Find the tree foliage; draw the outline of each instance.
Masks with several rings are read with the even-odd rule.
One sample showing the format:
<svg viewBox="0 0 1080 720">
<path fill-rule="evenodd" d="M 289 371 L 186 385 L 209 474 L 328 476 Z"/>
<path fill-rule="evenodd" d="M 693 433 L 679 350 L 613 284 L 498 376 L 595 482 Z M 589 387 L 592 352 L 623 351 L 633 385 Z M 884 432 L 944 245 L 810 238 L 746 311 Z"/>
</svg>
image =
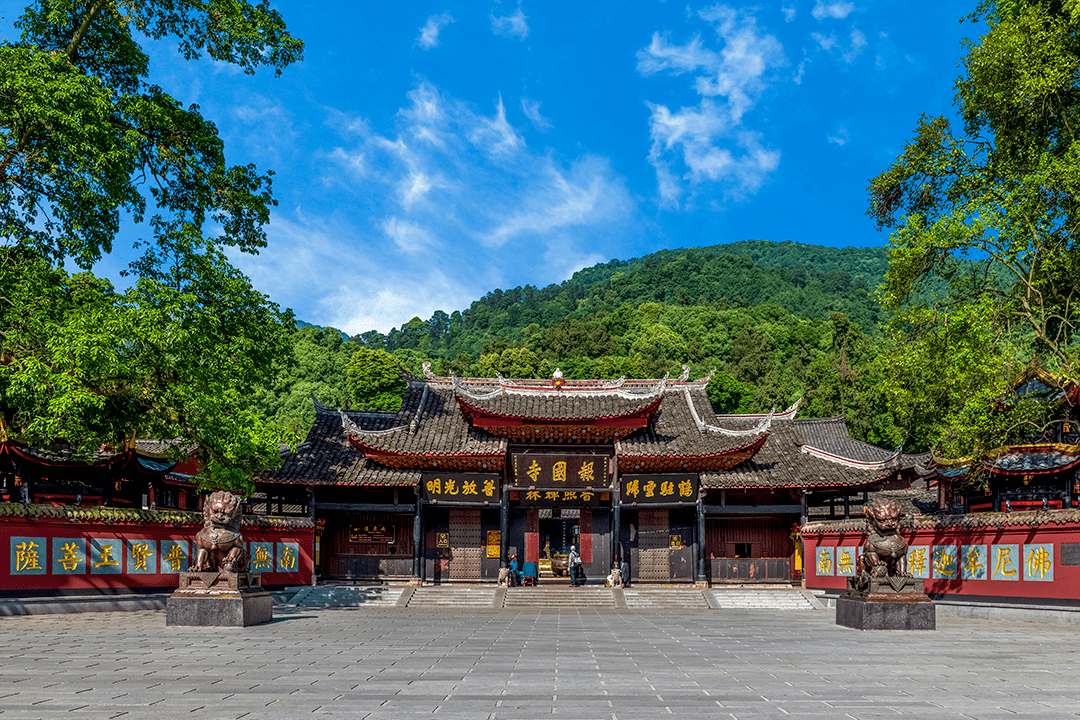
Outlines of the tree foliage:
<svg viewBox="0 0 1080 720">
<path fill-rule="evenodd" d="M 7 248 L 0 251 L 0 411 L 8 435 L 34 446 L 49 447 L 60 442 L 86 460 L 101 447 L 122 448 L 131 437 L 177 438 L 176 459 L 193 449 L 202 464 L 207 484 L 249 490 L 251 474 L 278 465 L 281 434 L 249 407 L 249 396 L 260 386 L 268 369 L 288 356 L 290 313 L 280 313 L 220 256 L 191 257 L 181 268 L 192 279 L 176 287 L 145 277 L 121 294 L 110 283 L 87 272 L 70 275 L 28 250 Z"/>
<path fill-rule="evenodd" d="M 407 386 L 401 374 L 400 364 L 394 356 L 383 350 L 373 350 L 366 348 L 358 348 L 348 361 L 346 378 L 347 388 L 354 408 L 366 410 L 380 410 L 395 411 L 401 407 L 402 396 Z"/>
<path fill-rule="evenodd" d="M 1080 4 L 1074 0 L 1030 0 L 1026 2 L 983 0 L 969 20 L 986 23 L 987 33 L 977 41 L 968 41 L 955 97 L 964 125 L 958 132 L 945 117 L 923 118 L 895 164 L 871 182 L 869 211 L 880 227 L 892 229 L 889 270 L 879 296 L 886 307 L 897 312 L 894 328 L 905 333 L 905 345 L 889 362 L 894 373 L 886 389 L 914 433 L 942 432 L 956 454 L 986 446 L 995 422 L 987 394 L 1003 391 L 1004 376 L 1016 370 L 1015 360 L 1033 355 L 1051 369 L 1075 380 L 1078 370 L 1078 307 L 1080 192 Z"/>
<path fill-rule="evenodd" d="M 8 434 L 34 445 L 66 444 L 85 457 L 99 446 L 118 447 L 133 436 L 181 439 L 178 448 L 194 449 L 202 462 L 207 484 L 247 490 L 251 473 L 277 465 L 281 433 L 250 407 L 250 398 L 274 367 L 288 365 L 292 315 L 280 311 L 225 260 L 224 245 L 252 253 L 265 244 L 264 227 L 272 205 L 271 176 L 250 165 L 228 166 L 216 127 L 193 106 L 186 107 L 149 81 L 149 59 L 135 37 L 174 38 L 182 55 L 190 60 L 205 53 L 215 60 L 236 64 L 250 74 L 261 65 L 279 70 L 301 56 L 302 44 L 288 34 L 281 16 L 264 1 L 254 4 L 240 0 L 35 0 L 16 21 L 20 39 L 0 44 L 0 281 L 0 407 Z M 138 279 L 123 293 L 89 272 L 112 247 L 125 217 L 148 226 L 150 237 L 135 244 L 141 252 L 126 271 Z M 69 276 L 64 266 L 88 271 Z"/>
</svg>

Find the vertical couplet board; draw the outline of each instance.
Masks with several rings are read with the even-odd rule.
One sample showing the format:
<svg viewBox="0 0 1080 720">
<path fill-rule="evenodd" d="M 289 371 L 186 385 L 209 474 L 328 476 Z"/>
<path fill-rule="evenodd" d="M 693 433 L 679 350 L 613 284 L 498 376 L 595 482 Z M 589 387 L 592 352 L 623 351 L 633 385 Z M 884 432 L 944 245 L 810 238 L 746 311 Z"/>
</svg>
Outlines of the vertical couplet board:
<svg viewBox="0 0 1080 720">
<path fill-rule="evenodd" d="M 449 574 L 451 579 L 479 579 L 481 574 L 481 559 L 484 549 L 481 528 L 480 509 L 458 508 L 450 508 L 449 513 L 449 541 L 451 555 L 449 565 Z"/>
<path fill-rule="evenodd" d="M 639 553 L 638 577 L 643 581 L 657 581 L 670 580 L 669 513 L 668 509 L 647 509 L 641 508 L 639 512 L 638 543 Z"/>
</svg>

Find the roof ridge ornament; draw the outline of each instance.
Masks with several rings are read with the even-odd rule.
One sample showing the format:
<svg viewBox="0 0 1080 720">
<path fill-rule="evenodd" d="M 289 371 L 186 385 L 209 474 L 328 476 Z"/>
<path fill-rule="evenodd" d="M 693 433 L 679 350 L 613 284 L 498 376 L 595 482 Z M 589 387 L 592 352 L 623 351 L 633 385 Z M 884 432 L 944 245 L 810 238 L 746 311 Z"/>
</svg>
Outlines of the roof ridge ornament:
<svg viewBox="0 0 1080 720">
<path fill-rule="evenodd" d="M 409 425 L 401 425 L 382 430 L 363 430 L 348 416 L 344 410 L 339 409 L 343 429 L 348 436 L 359 440 L 365 437 L 379 436 L 383 436 L 409 429 Z"/>
<path fill-rule="evenodd" d="M 480 394 L 474 393 L 467 388 L 463 380 L 452 373 L 451 378 L 451 384 L 456 395 L 463 396 L 473 400 L 484 400 L 493 399 L 503 394 L 506 390 L 500 385 L 496 386 L 491 392 L 484 394 Z"/>
<path fill-rule="evenodd" d="M 701 419 L 693 402 L 689 389 L 684 387 L 683 393 L 695 423 L 700 431 L 709 431 L 718 433 L 723 435 L 736 437 L 741 436 L 759 435 L 770 430 L 772 420 L 774 415 L 772 411 L 765 417 L 763 421 L 754 427 L 743 430 L 733 430 L 714 425 L 708 424 Z"/>
<path fill-rule="evenodd" d="M 899 467 L 899 461 L 904 443 L 901 443 L 892 455 L 880 461 L 860 461 L 842 456 L 805 444 L 799 447 L 801 452 L 842 466 L 860 469 L 876 470 Z"/>
<path fill-rule="evenodd" d="M 436 376 L 431 369 L 432 365 L 431 361 L 424 361 L 422 364 L 422 370 L 425 378 L 430 381 L 440 382 L 445 382 L 447 378 Z"/>
<path fill-rule="evenodd" d="M 686 364 L 682 364 L 682 372 L 675 382 L 682 383 L 686 382 L 688 380 L 690 372 L 690 366 Z"/>
<path fill-rule="evenodd" d="M 803 398 L 801 396 L 789 407 L 776 415 L 777 418 L 788 419 L 792 419 L 796 414 Z"/>
</svg>

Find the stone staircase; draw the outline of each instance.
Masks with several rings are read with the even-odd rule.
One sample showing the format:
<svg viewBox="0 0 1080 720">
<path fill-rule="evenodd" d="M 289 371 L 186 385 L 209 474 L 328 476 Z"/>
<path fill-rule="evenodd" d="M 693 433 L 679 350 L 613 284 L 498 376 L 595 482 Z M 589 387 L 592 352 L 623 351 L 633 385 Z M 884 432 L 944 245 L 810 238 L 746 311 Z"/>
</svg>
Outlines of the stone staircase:
<svg viewBox="0 0 1080 720">
<path fill-rule="evenodd" d="M 769 589 L 726 588 L 701 591 L 713 609 L 751 609 L 774 610 L 811 610 L 816 608 L 811 601 L 797 589 Z"/>
<path fill-rule="evenodd" d="M 289 602 L 300 607 L 394 607 L 404 591 L 403 587 L 359 586 L 325 586 L 301 589 Z"/>
<path fill-rule="evenodd" d="M 407 608 L 434 608 L 442 610 L 458 609 L 469 610 L 492 608 L 496 592 L 496 587 L 466 586 L 443 585 L 445 586 L 421 587 L 416 588 L 407 604 Z"/>
<path fill-rule="evenodd" d="M 624 590 L 627 609 L 708 609 L 709 605 L 701 589 L 693 588 L 662 588 L 632 587 Z"/>
<path fill-rule="evenodd" d="M 576 609 L 613 609 L 615 604 L 611 588 L 599 586 L 572 587 L 565 585 L 556 585 L 544 586 L 535 587 L 516 587 L 507 589 L 503 607 L 508 609 L 541 607 L 565 610 Z"/>
</svg>

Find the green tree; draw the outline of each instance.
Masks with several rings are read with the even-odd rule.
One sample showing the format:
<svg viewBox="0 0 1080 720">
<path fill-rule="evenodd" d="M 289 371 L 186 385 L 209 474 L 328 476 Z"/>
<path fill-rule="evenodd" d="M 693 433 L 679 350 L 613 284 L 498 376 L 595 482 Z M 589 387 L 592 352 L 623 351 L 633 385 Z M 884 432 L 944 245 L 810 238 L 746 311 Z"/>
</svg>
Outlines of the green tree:
<svg viewBox="0 0 1080 720">
<path fill-rule="evenodd" d="M 98 0 L 36 0 L 15 23 L 22 33 L 18 42 L 0 44 L 0 235 L 55 262 L 71 261 L 87 270 L 105 253 L 109 253 L 125 213 L 141 222 L 147 211 L 146 187 L 155 212 L 149 221 L 154 235 L 134 269 L 144 275 L 158 272 L 175 258 L 209 246 L 230 245 L 249 252 L 265 246 L 264 226 L 272 204 L 270 174 L 259 174 L 253 165 L 228 167 L 216 127 L 193 106 L 186 108 L 148 80 L 149 59 L 132 36 L 135 31 L 154 38 L 175 37 L 182 55 L 191 60 L 205 51 L 214 60 L 237 64 L 249 74 L 262 64 L 280 70 L 301 56 L 303 44 L 288 34 L 281 16 L 265 2 L 255 5 L 239 0 L 170 1 Z M 204 238 L 206 223 L 223 231 L 218 237 Z"/>
<path fill-rule="evenodd" d="M 149 59 L 134 37 L 176 38 L 181 54 L 190 59 L 205 52 L 217 61 L 234 63 L 250 74 L 261 64 L 279 70 L 300 56 L 303 44 L 289 35 L 279 14 L 265 2 L 255 5 L 239 0 L 172 1 L 168 0 L 36 0 L 18 17 L 19 41 L 0 43 L 0 236 L 5 242 L 0 300 L 0 354 L 7 358 L 0 376 L 5 426 L 19 439 L 32 444 L 67 443 L 83 456 L 99 445 L 114 447 L 131 435 L 178 438 L 202 460 L 205 484 L 246 490 L 252 473 L 276 465 L 281 434 L 250 408 L 249 397 L 277 365 L 288 363 L 293 317 L 271 303 L 225 260 L 224 245 L 253 253 L 266 244 L 264 228 L 273 202 L 270 176 L 251 166 L 228 167 L 216 128 L 193 106 L 186 108 L 149 81 Z M 60 268 L 67 264 L 88 270 L 111 249 L 124 217 L 148 222 L 151 239 L 135 244 L 142 252 L 128 270 L 138 278 L 129 292 L 117 293 L 108 282 L 87 273 L 70 276 Z"/>
<path fill-rule="evenodd" d="M 1077 245 L 1080 180 L 1080 163 L 1077 121 L 1080 110 L 1080 5 L 1076 1 L 982 2 L 970 19 L 988 21 L 988 33 L 977 43 L 969 43 L 963 74 L 957 82 L 957 102 L 964 117 L 964 132 L 955 134 L 946 118 L 922 118 L 898 162 L 872 181 L 870 212 L 881 227 L 892 227 L 889 270 L 880 298 L 892 308 L 934 306 L 945 309 L 975 300 L 991 300 L 996 320 L 1034 338 L 1037 349 L 1062 368 L 1075 369 L 1077 358 L 1076 278 L 1080 276 L 1080 249 Z M 938 297 L 924 298 L 918 293 L 932 288 L 942 278 L 950 283 Z"/>
<path fill-rule="evenodd" d="M 907 387 L 903 396 L 894 389 L 889 392 L 903 407 L 918 404 L 934 408 L 938 414 L 920 420 L 924 427 L 939 428 L 961 454 L 986 443 L 994 412 L 984 393 L 971 394 L 970 381 L 995 375 L 1010 359 L 1035 353 L 1048 368 L 1075 380 L 1078 369 L 1078 327 L 1080 184 L 1080 4 L 1075 0 L 1031 0 L 1027 2 L 984 0 L 968 20 L 987 23 L 986 35 L 968 44 L 955 99 L 964 119 L 963 131 L 955 132 L 946 118 L 923 118 L 895 164 L 871 182 L 869 212 L 881 227 L 891 229 L 889 270 L 878 297 L 898 315 L 893 326 L 910 332 L 910 342 L 923 343 L 896 361 L 905 364 L 922 359 L 926 367 L 905 373 L 914 383 L 939 371 L 958 382 L 957 394 L 967 392 L 967 402 L 958 407 L 962 395 L 944 397 L 937 381 Z M 992 347 L 994 357 L 982 360 L 972 373 L 957 373 L 933 360 L 925 350 L 961 336 L 947 330 L 948 322 L 970 323 L 969 306 L 979 307 L 979 322 L 1002 329 L 992 344 L 975 331 L 963 334 L 972 347 L 958 349 L 964 357 L 975 347 Z"/>
<path fill-rule="evenodd" d="M 145 277 L 124 293 L 117 293 L 109 282 L 86 272 L 72 276 L 25 248 L 0 249 L 0 412 L 8 435 L 33 446 L 45 446 L 61 440 L 86 460 L 101 446 L 119 448 L 131 437 L 178 438 L 177 458 L 193 449 L 203 468 L 202 485 L 250 491 L 250 474 L 274 467 L 279 463 L 278 443 L 285 437 L 250 408 L 250 396 L 274 365 L 289 362 L 291 313 L 280 313 L 220 256 L 189 258 L 177 271 L 187 279 L 177 288 Z"/>
<path fill-rule="evenodd" d="M 352 406 L 357 409 L 395 411 L 400 409 L 404 392 L 408 387 L 402 376 L 398 359 L 386 351 L 360 348 L 352 355 L 347 367 L 347 388 L 352 401 Z"/>
<path fill-rule="evenodd" d="M 706 393 L 716 412 L 723 414 L 749 413 L 755 410 L 755 401 L 753 388 L 739 382 L 723 371 L 718 371 L 706 387 Z"/>
<path fill-rule="evenodd" d="M 271 381 L 255 389 L 250 398 L 252 408 L 259 411 L 274 423 L 291 433 L 298 442 L 305 437 L 315 418 L 312 396 L 332 407 L 347 407 L 350 403 L 346 382 L 347 364 L 359 345 L 345 340 L 337 329 L 307 326 L 296 329 L 292 334 L 293 348 L 292 361 L 278 366 Z"/>
<path fill-rule="evenodd" d="M 517 348 L 511 347 L 504 350 L 500 353 L 489 353 L 481 356 L 477 363 L 476 368 L 477 377 L 493 378 L 497 372 L 507 378 L 536 378 L 539 362 L 537 355 L 527 348 Z"/>
</svg>

